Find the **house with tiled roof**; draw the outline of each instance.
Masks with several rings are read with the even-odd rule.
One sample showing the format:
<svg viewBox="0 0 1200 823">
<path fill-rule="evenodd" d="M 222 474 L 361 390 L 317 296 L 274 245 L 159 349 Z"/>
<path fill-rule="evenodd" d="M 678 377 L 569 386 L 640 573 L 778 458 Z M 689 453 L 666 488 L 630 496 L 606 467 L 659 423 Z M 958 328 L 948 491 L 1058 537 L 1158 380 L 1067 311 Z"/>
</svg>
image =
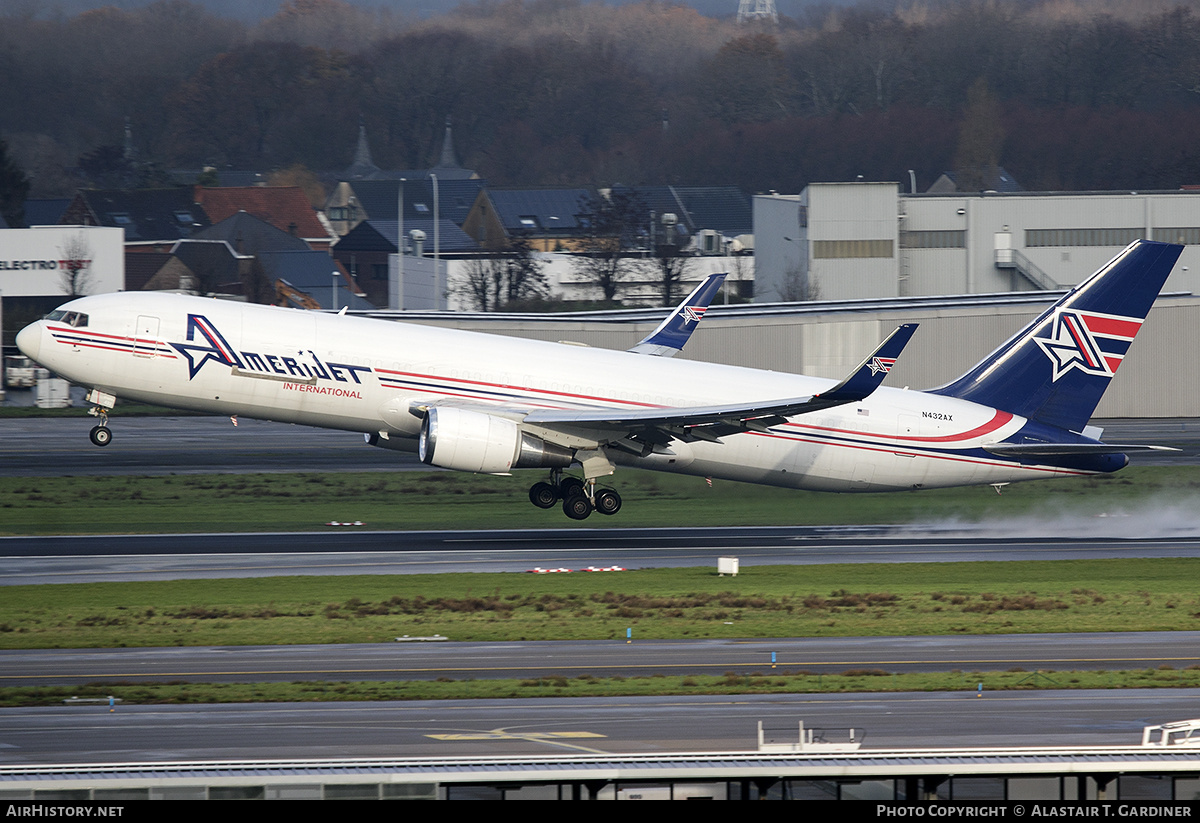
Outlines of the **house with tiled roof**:
<svg viewBox="0 0 1200 823">
<path fill-rule="evenodd" d="M 242 210 L 285 232 L 306 242 L 311 249 L 328 251 L 335 236 L 330 228 L 325 224 L 300 187 L 291 186 L 207 187 L 196 186 L 193 199 L 206 213 L 211 223 L 219 223 Z"/>
<path fill-rule="evenodd" d="M 125 291 L 154 290 L 173 290 L 180 289 L 180 283 L 184 284 L 183 289 L 188 289 L 193 281 L 193 274 L 182 261 L 169 251 L 140 251 L 132 253 L 128 252 L 124 255 L 125 264 L 124 287 Z"/>
<path fill-rule="evenodd" d="M 326 204 L 326 216 L 335 233 L 344 236 L 364 220 L 396 220 L 401 198 L 404 202 L 405 220 L 431 219 L 436 211 L 440 219 L 449 219 L 455 226 L 461 226 L 486 181 L 478 178 L 445 180 L 436 178 L 436 198 L 434 178 L 424 177 L 419 179 L 395 180 L 362 180 L 341 182 Z"/>
<path fill-rule="evenodd" d="M 211 224 L 206 212 L 195 203 L 192 186 L 160 189 L 110 190 L 79 190 L 59 220 L 60 225 L 90 225 L 123 228 L 126 244 L 170 242 L 188 237 Z"/>
<path fill-rule="evenodd" d="M 263 219 L 246 211 L 238 211 L 223 220 L 195 233 L 193 237 L 199 240 L 219 240 L 228 243 L 237 253 L 252 256 L 262 251 L 285 250 L 310 250 L 309 244 L 304 240 L 289 232 L 282 230 Z"/>
<path fill-rule="evenodd" d="M 747 196 L 739 189 L 731 186 L 687 187 L 665 185 L 633 187 L 614 186 L 612 190 L 631 192 L 654 214 L 655 231 L 663 231 L 662 218 L 663 214 L 674 214 L 678 220 L 675 231 L 678 245 L 691 247 L 695 252 L 703 254 L 724 254 L 730 241 L 753 233 L 753 217 L 751 204 Z M 657 237 L 656 242 L 664 242 Z"/>
<path fill-rule="evenodd" d="M 256 302 L 275 302 L 278 293 L 276 280 L 289 275 L 298 280 L 306 280 L 308 271 L 319 270 L 328 295 L 331 288 L 331 274 L 337 272 L 348 294 L 358 295 L 358 289 L 346 272 L 324 251 L 311 249 L 305 241 L 288 233 L 245 211 L 238 211 L 227 219 L 172 244 L 167 255 L 152 250 L 127 255 L 127 287 L 138 287 L 128 279 L 130 272 L 136 272 L 138 281 L 146 279 L 143 288 L 194 291 L 207 294 L 237 295 Z M 296 271 L 288 271 L 288 264 L 296 266 Z"/>
<path fill-rule="evenodd" d="M 389 303 L 388 286 L 388 274 L 389 256 L 398 252 L 399 221 L 394 217 L 388 219 L 374 219 L 362 221 L 333 247 L 333 257 L 348 270 L 371 303 L 379 307 L 387 307 Z M 406 205 L 403 228 L 405 254 L 432 257 L 436 253 L 441 258 L 451 258 L 474 254 L 480 251 L 479 245 L 448 218 L 440 218 L 435 225 L 432 214 L 427 214 Z"/>
<path fill-rule="evenodd" d="M 480 191 L 463 225 L 463 231 L 485 250 L 501 250 L 507 247 L 512 238 L 520 236 L 528 240 L 535 250 L 544 252 L 570 251 L 578 247 L 587 237 L 588 229 L 583 213 L 587 203 L 598 194 L 593 188 L 564 188 L 560 189 L 485 189 Z"/>
<path fill-rule="evenodd" d="M 276 304 L 311 309 L 333 309 L 371 310 L 376 308 L 358 289 L 357 285 L 340 266 L 332 262 L 327 254 L 317 251 L 282 250 L 262 252 L 257 256 L 264 274 L 275 289 L 277 297 Z"/>
</svg>

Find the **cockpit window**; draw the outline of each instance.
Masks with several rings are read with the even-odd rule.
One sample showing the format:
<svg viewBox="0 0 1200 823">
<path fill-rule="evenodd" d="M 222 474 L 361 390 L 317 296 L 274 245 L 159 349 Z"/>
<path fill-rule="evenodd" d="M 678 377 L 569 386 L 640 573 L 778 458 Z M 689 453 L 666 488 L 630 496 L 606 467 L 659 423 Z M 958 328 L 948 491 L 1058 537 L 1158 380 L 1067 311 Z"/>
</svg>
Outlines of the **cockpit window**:
<svg viewBox="0 0 1200 823">
<path fill-rule="evenodd" d="M 57 321 L 75 327 L 86 327 L 88 324 L 88 314 L 79 312 L 59 310 L 55 310 L 46 315 L 44 319 L 50 321 Z"/>
</svg>

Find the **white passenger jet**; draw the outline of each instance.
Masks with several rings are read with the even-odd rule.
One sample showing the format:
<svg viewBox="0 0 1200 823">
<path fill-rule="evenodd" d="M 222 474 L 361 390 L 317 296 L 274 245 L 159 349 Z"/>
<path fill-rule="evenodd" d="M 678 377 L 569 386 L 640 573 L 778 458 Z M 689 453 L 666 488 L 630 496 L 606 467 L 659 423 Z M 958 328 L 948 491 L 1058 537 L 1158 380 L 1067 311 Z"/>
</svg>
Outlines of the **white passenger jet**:
<svg viewBox="0 0 1200 823">
<path fill-rule="evenodd" d="M 628 353 L 401 323 L 161 293 L 115 293 L 75 299 L 18 333 L 21 352 L 76 384 L 86 386 L 100 421 L 90 436 L 98 446 L 110 442 L 107 415 L 118 397 L 179 408 L 363 432 L 370 445 L 417 452 L 430 466 L 501 475 L 522 467 L 548 469 L 548 478 L 529 489 L 532 503 L 546 509 L 558 504 L 573 519 L 619 511 L 621 496 L 596 482 L 622 465 L 802 489 L 868 491 L 935 488 L 1117 471 L 1129 461 L 1122 452 L 1156 447 L 1102 444 L 1088 420 L 1182 251 L 1182 246 L 1138 240 L 958 380 L 927 392 L 878 387 L 917 327 L 903 324 L 842 381 L 657 357 L 679 351 L 720 282 L 706 281 L 649 337 Z M 572 466 L 581 468 L 582 478 L 564 475 Z"/>
</svg>

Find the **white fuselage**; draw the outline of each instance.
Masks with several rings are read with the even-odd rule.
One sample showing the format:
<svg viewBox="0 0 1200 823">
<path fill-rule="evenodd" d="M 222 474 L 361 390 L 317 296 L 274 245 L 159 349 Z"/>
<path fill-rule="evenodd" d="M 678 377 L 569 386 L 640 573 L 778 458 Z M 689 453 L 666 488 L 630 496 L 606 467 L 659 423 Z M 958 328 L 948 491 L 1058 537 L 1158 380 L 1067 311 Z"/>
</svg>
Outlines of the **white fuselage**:
<svg viewBox="0 0 1200 823">
<path fill-rule="evenodd" d="M 83 298 L 62 306 L 88 316 L 84 327 L 46 319 L 22 332 L 18 342 L 26 353 L 68 380 L 115 396 L 174 407 L 362 432 L 415 441 L 422 423 L 413 405 L 458 403 L 520 418 L 521 410 L 548 408 L 639 409 L 709 406 L 725 402 L 769 401 L 815 394 L 834 385 L 831 380 L 400 323 L 157 293 L 122 293 Z M 985 454 L 980 446 L 1011 436 L 1025 424 L 1024 418 L 954 398 L 883 387 L 862 402 L 797 416 L 765 433 L 749 432 L 725 436 L 720 443 L 674 441 L 666 454 L 612 456 L 632 466 L 798 488 L 843 491 L 875 491 L 1005 482 L 1087 472 L 1018 462 Z"/>
</svg>

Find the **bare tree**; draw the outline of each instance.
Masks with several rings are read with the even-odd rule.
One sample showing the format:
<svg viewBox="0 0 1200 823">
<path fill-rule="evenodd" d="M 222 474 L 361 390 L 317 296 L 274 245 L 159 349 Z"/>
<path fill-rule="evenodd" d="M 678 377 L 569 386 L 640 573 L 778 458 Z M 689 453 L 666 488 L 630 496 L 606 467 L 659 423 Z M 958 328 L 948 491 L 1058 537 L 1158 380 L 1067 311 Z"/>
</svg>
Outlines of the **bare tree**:
<svg viewBox="0 0 1200 823">
<path fill-rule="evenodd" d="M 613 191 L 607 196 L 600 194 L 584 198 L 580 205 L 581 219 L 588 229 L 573 267 L 577 273 L 600 289 L 605 301 L 614 301 L 623 281 L 639 263 L 638 259 L 630 256 L 629 252 L 649 233 L 649 210 L 637 194 L 630 191 Z"/>
<path fill-rule="evenodd" d="M 819 284 L 810 280 L 806 273 L 802 271 L 798 265 L 792 265 L 785 271 L 780 290 L 780 297 L 783 302 L 798 302 L 820 300 Z"/>
<path fill-rule="evenodd" d="M 491 257 L 470 260 L 456 287 L 478 311 L 497 311 L 506 304 L 543 297 L 546 292 L 546 280 L 541 261 L 536 258 L 532 246 L 526 238 L 518 236 L 510 240 L 505 251 Z"/>
<path fill-rule="evenodd" d="M 92 279 L 92 252 L 85 236 L 81 233 L 68 238 L 60 248 L 61 258 L 59 263 L 61 288 L 71 298 L 87 295 Z"/>
<path fill-rule="evenodd" d="M 666 242 L 655 245 L 653 259 L 647 262 L 648 268 L 653 272 L 660 291 L 663 306 L 674 306 L 678 301 L 681 292 L 680 285 L 693 263 L 695 258 L 690 255 L 682 253 L 676 236 L 674 222 L 664 226 L 666 234 Z"/>
</svg>

